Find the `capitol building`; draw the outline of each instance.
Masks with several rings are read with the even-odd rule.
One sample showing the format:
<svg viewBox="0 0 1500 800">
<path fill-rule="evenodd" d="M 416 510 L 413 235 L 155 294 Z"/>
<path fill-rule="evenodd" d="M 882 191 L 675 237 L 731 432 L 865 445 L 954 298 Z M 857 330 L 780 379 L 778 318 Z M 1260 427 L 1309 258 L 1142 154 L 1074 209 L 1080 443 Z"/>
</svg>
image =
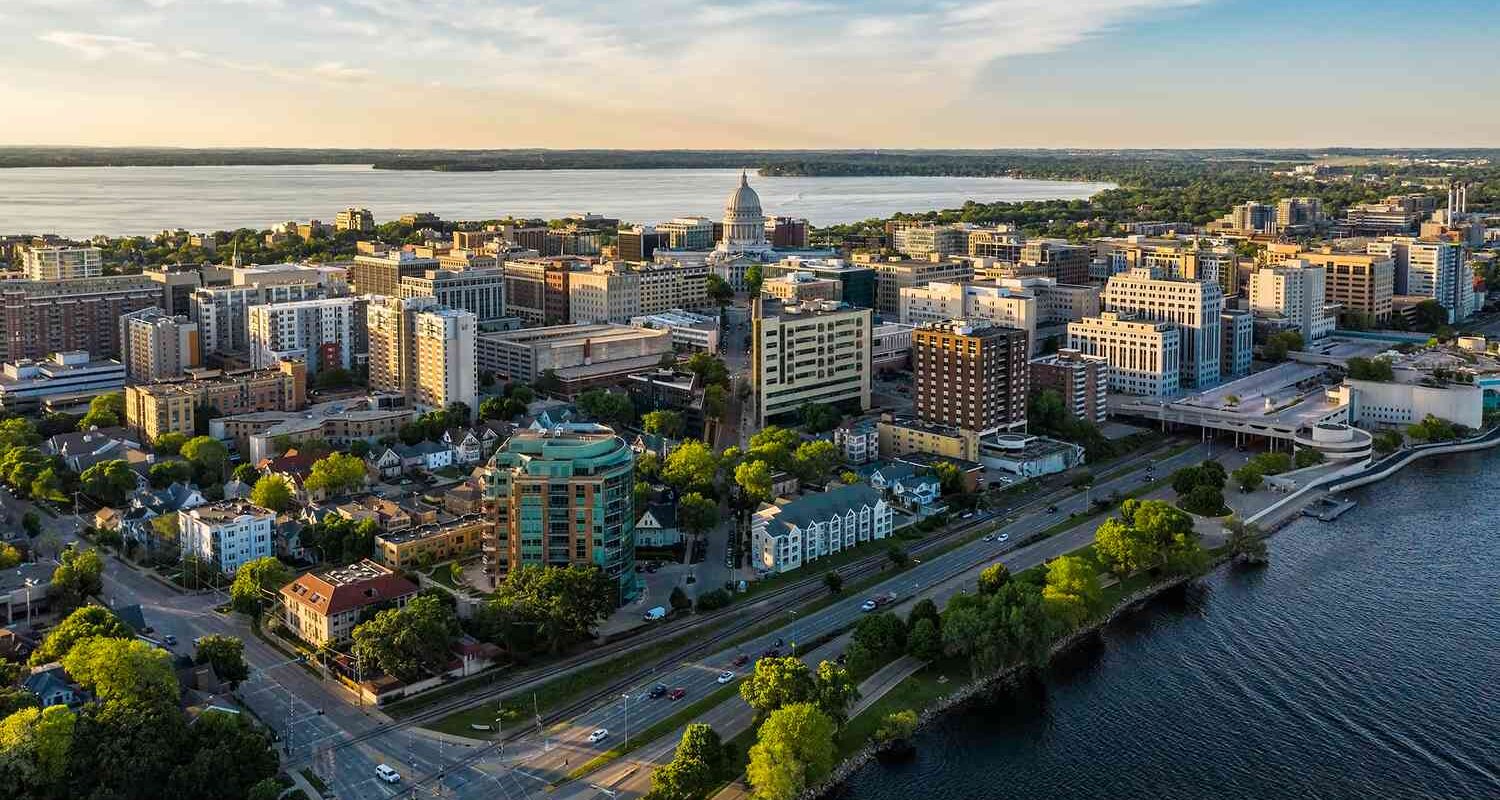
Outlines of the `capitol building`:
<svg viewBox="0 0 1500 800">
<path fill-rule="evenodd" d="M 731 194 L 725 206 L 723 221 L 723 237 L 707 258 L 711 270 L 737 292 L 745 291 L 745 275 L 750 265 L 776 261 L 776 255 L 765 234 L 765 218 L 758 193 L 749 185 L 747 173 L 742 172 L 740 184 Z"/>
</svg>

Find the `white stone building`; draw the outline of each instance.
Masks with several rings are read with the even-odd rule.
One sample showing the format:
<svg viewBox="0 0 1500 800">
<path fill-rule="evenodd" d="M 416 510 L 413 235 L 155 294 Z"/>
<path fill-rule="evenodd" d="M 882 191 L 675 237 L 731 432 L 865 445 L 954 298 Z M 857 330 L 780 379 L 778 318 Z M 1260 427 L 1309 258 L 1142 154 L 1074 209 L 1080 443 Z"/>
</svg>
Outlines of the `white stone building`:
<svg viewBox="0 0 1500 800">
<path fill-rule="evenodd" d="M 879 491 L 867 485 L 860 484 L 807 495 L 775 505 L 763 505 L 752 519 L 752 553 L 757 571 L 763 573 L 782 573 L 798 569 L 805 563 L 840 552 L 863 543 L 887 538 L 892 533 L 893 517 L 891 507 L 882 499 Z"/>
</svg>

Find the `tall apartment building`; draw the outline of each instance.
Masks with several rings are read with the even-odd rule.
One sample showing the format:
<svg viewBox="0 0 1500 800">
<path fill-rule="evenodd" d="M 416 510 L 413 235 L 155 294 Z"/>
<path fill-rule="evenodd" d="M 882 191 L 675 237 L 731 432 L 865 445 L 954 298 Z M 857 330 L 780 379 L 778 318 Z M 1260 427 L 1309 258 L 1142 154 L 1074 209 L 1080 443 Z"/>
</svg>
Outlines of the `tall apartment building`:
<svg viewBox="0 0 1500 800">
<path fill-rule="evenodd" d="M 473 313 L 458 309 L 437 308 L 418 312 L 414 315 L 412 349 L 416 365 L 415 383 L 408 392 L 418 410 L 424 411 L 444 409 L 454 403 L 463 403 L 472 414 L 478 410 L 477 319 Z"/>
<path fill-rule="evenodd" d="M 620 606 L 639 594 L 635 565 L 634 454 L 626 442 L 606 426 L 570 424 L 548 431 L 521 430 L 504 442 L 485 470 L 483 483 L 487 505 L 494 517 L 493 533 L 482 540 L 483 564 L 492 586 L 498 584 L 512 567 L 523 565 L 559 566 L 590 565 L 598 567 L 615 582 L 619 592 L 611 600 Z"/>
<path fill-rule="evenodd" d="M 348 207 L 336 213 L 334 226 L 335 232 L 342 232 L 351 231 L 365 233 L 373 232 L 375 228 L 375 223 L 373 215 L 367 208 Z"/>
<path fill-rule="evenodd" d="M 38 243 L 21 248 L 22 265 L 28 279 L 38 281 L 73 280 L 103 276 L 102 251 L 97 247 Z"/>
<path fill-rule="evenodd" d="M 348 279 L 356 293 L 400 297 L 401 278 L 422 276 L 427 270 L 439 269 L 440 265 L 436 257 L 422 257 L 409 250 L 393 249 L 379 255 L 369 254 L 357 254 L 348 272 Z"/>
<path fill-rule="evenodd" d="M 1293 259 L 1276 266 L 1266 266 L 1252 273 L 1249 294 L 1250 309 L 1258 315 L 1284 318 L 1300 332 L 1304 341 L 1309 343 L 1331 333 L 1335 324 L 1325 300 L 1325 269 L 1300 259 Z"/>
<path fill-rule="evenodd" d="M 1108 417 L 1107 395 L 1109 388 L 1109 364 L 1105 357 L 1086 355 L 1076 350 L 1063 348 L 1055 353 L 1033 360 L 1029 366 L 1029 387 L 1032 399 L 1047 390 L 1055 392 L 1062 401 L 1065 411 L 1075 418 L 1102 425 Z"/>
<path fill-rule="evenodd" d="M 1140 319 L 1170 323 L 1181 330 L 1180 350 L 1181 384 L 1186 387 L 1206 387 L 1217 383 L 1220 377 L 1220 350 L 1221 344 L 1220 315 L 1223 308 L 1223 294 L 1218 284 L 1204 280 L 1163 279 L 1155 277 L 1148 267 L 1139 267 L 1109 278 L 1102 296 L 1102 307 L 1108 311 L 1130 314 Z"/>
<path fill-rule="evenodd" d="M 486 268 L 469 268 L 461 270 L 427 270 L 419 276 L 407 276 L 400 279 L 399 296 L 404 298 L 433 297 L 443 306 L 472 312 L 481 323 L 497 321 L 505 316 L 504 287 L 504 274 L 497 266 Z"/>
<path fill-rule="evenodd" d="M 128 376 L 138 382 L 149 383 L 180 377 L 186 369 L 202 366 L 202 352 L 197 325 L 184 316 L 171 316 L 159 308 L 149 308 L 127 314 L 120 318 L 121 362 L 125 365 Z"/>
<path fill-rule="evenodd" d="M 210 406 L 218 415 L 229 416 L 256 411 L 292 411 L 301 409 L 306 403 L 306 365 L 299 361 L 282 361 L 272 370 L 252 371 L 225 375 L 212 370 L 190 380 L 127 386 L 125 390 L 125 424 L 150 443 L 167 433 L 181 433 L 190 437 L 197 433 L 197 409 Z"/>
<path fill-rule="evenodd" d="M 1224 310 L 1221 316 L 1221 377 L 1230 380 L 1246 376 L 1250 373 L 1253 356 L 1254 319 L 1251 312 L 1239 309 Z"/>
<path fill-rule="evenodd" d="M 1361 327 L 1378 327 L 1389 322 L 1392 310 L 1392 297 L 1395 293 L 1395 262 L 1389 253 L 1342 252 L 1326 246 L 1313 250 L 1302 249 L 1298 244 L 1271 243 L 1266 246 L 1267 263 L 1273 266 L 1295 259 L 1323 268 L 1325 275 L 1325 302 L 1339 305 L 1341 314 L 1356 321 Z"/>
<path fill-rule="evenodd" d="M 204 354 L 247 352 L 250 348 L 249 333 L 249 308 L 262 305 L 297 302 L 322 298 L 325 291 L 313 283 L 275 283 L 264 285 L 250 285 L 200 288 L 193 292 L 189 301 L 189 316 L 198 326 Z"/>
<path fill-rule="evenodd" d="M 763 427 L 769 420 L 797 413 L 806 403 L 837 404 L 863 411 L 870 407 L 872 313 L 867 309 L 856 309 L 842 303 L 820 302 L 785 305 L 772 299 L 753 299 L 751 368 L 755 393 L 757 425 Z"/>
<path fill-rule="evenodd" d="M 503 267 L 506 316 L 515 316 L 530 324 L 547 325 L 565 324 L 570 321 L 570 306 L 569 287 L 572 270 L 584 268 L 584 262 L 569 258 L 538 258 L 506 261 Z"/>
<path fill-rule="evenodd" d="M 652 261 L 655 250 L 669 246 L 669 236 L 652 226 L 634 226 L 634 227 L 620 230 L 617 234 L 616 246 L 618 258 L 623 261 L 642 263 Z"/>
<path fill-rule="evenodd" d="M 1169 397 L 1178 393 L 1182 371 L 1181 358 L 1182 331 L 1172 323 L 1137 319 L 1128 314 L 1105 311 L 1096 317 L 1068 324 L 1068 348 L 1086 355 L 1104 357 L 1109 365 L 1109 382 L 1111 390 L 1127 394 L 1155 397 Z"/>
<path fill-rule="evenodd" d="M 309 372 L 314 374 L 325 369 L 349 369 L 354 366 L 357 340 L 367 341 L 362 299 L 344 297 L 252 306 L 247 309 L 247 331 L 252 367 L 258 369 L 270 368 L 284 359 L 300 359 L 306 363 Z"/>
<path fill-rule="evenodd" d="M 164 293 L 161 285 L 144 276 L 124 275 L 63 280 L 0 280 L 0 361 L 41 360 L 56 352 L 87 351 L 94 359 L 114 359 L 120 356 L 120 318 L 129 313 L 163 305 Z"/>
<path fill-rule="evenodd" d="M 878 256 L 856 254 L 854 263 L 872 268 L 875 272 L 875 309 L 881 313 L 896 316 L 900 315 L 900 293 L 902 288 L 925 286 L 934 281 L 968 282 L 974 278 L 974 268 L 971 262 L 959 260 L 924 261 L 889 259 Z"/>
<path fill-rule="evenodd" d="M 968 249 L 968 230 L 962 225 L 923 225 L 898 229 L 894 232 L 892 244 L 895 250 L 910 258 L 919 260 L 944 259 L 951 255 L 965 254 Z"/>
<path fill-rule="evenodd" d="M 1314 197 L 1293 197 L 1280 199 L 1276 204 L 1275 224 L 1277 233 L 1300 232 L 1309 231 L 1324 223 L 1324 215 L 1320 198 Z"/>
<path fill-rule="evenodd" d="M 781 216 L 767 217 L 765 224 L 765 232 L 766 238 L 772 247 L 780 249 L 799 249 L 808 247 L 808 237 L 809 223 L 806 219 Z"/>
<path fill-rule="evenodd" d="M 1038 346 L 1036 332 L 1038 321 L 1037 298 L 1027 290 L 984 283 L 966 283 L 934 282 L 922 287 L 901 288 L 900 320 L 903 324 L 918 325 L 954 320 L 986 321 L 1025 331 L 1030 348 L 1034 351 Z"/>
<path fill-rule="evenodd" d="M 168 315 L 186 315 L 191 317 L 191 299 L 194 292 L 201 288 L 227 285 L 232 277 L 229 271 L 215 267 L 185 267 L 181 265 L 166 265 L 152 269 L 145 269 L 142 274 L 161 286 L 163 297 L 162 307 Z"/>
<path fill-rule="evenodd" d="M 273 535 L 276 513 L 244 501 L 223 501 L 178 512 L 178 534 L 184 555 L 192 555 L 226 575 L 233 575 L 242 565 L 259 558 L 273 555 Z"/>
<path fill-rule="evenodd" d="M 661 246 L 674 250 L 704 251 L 713 249 L 716 243 L 715 222 L 709 217 L 682 217 L 655 225 L 656 232 L 666 236 L 666 244 Z"/>
<path fill-rule="evenodd" d="M 1251 201 L 1234 206 L 1228 216 L 1232 230 L 1243 233 L 1262 234 L 1270 234 L 1276 231 L 1276 208 L 1270 205 Z"/>
<path fill-rule="evenodd" d="M 993 431 L 1014 429 L 1025 425 L 1028 389 L 1028 337 L 1025 331 L 984 321 L 952 320 L 919 325 L 912 333 L 912 372 L 915 377 L 915 411 L 921 420 L 985 434 Z"/>
<path fill-rule="evenodd" d="M 1086 245 L 1075 244 L 1059 239 L 1040 239 L 1027 241 L 1020 250 L 1019 259 L 1020 264 L 1038 267 L 1041 274 L 1063 284 L 1086 284 L 1089 278 L 1088 271 L 1092 256 L 1091 248 Z"/>
<path fill-rule="evenodd" d="M 1472 275 L 1464 262 L 1464 246 L 1450 241 L 1426 241 L 1408 237 L 1392 237 L 1368 244 L 1368 253 L 1391 258 L 1394 266 L 1394 294 L 1418 296 L 1432 298 L 1449 311 L 1449 323 L 1461 321 L 1469 316 L 1473 303 Z"/>
</svg>

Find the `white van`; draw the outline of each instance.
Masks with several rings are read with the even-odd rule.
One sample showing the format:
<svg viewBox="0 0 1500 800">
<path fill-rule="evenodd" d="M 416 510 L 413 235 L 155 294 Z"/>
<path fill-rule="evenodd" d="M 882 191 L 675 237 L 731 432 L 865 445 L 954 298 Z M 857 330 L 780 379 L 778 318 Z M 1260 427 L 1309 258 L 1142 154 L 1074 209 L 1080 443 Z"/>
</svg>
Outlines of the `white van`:
<svg viewBox="0 0 1500 800">
<path fill-rule="evenodd" d="M 378 778 L 383 781 L 389 784 L 393 784 L 399 782 L 401 778 L 400 774 L 388 765 L 381 763 L 376 766 L 375 770 Z"/>
</svg>

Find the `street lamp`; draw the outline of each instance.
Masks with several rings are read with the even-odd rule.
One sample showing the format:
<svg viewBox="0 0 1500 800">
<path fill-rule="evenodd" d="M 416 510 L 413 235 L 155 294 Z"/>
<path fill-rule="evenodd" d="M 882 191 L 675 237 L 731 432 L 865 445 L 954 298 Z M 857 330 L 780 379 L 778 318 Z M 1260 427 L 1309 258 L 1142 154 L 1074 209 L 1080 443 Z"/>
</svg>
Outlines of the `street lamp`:
<svg viewBox="0 0 1500 800">
<path fill-rule="evenodd" d="M 628 749 L 629 732 L 628 703 L 630 698 L 628 694 L 622 694 L 621 696 L 624 701 L 624 747 Z"/>
</svg>

